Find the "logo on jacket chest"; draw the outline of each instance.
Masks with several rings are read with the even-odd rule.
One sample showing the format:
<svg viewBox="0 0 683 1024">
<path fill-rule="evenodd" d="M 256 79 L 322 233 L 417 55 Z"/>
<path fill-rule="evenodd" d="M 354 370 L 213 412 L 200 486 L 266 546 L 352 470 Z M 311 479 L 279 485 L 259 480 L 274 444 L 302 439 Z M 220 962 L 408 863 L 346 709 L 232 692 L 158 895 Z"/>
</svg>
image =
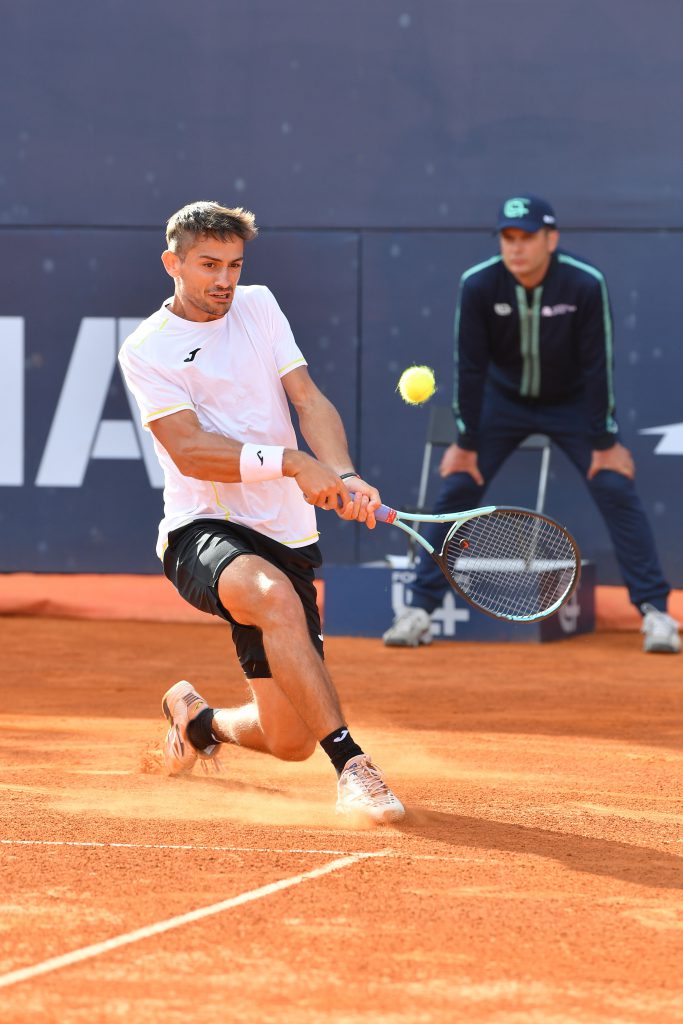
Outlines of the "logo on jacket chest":
<svg viewBox="0 0 683 1024">
<path fill-rule="evenodd" d="M 562 303 L 552 306 L 545 305 L 541 309 L 541 316 L 548 317 L 560 316 L 575 312 L 577 309 L 577 305 Z"/>
<path fill-rule="evenodd" d="M 562 316 L 571 313 L 576 312 L 578 306 L 565 303 L 561 303 L 553 306 L 545 305 L 541 308 L 540 313 L 542 317 L 547 318 L 558 316 Z M 497 316 L 504 317 L 510 316 L 513 312 L 513 307 L 509 304 L 504 302 L 494 303 L 494 311 Z"/>
</svg>

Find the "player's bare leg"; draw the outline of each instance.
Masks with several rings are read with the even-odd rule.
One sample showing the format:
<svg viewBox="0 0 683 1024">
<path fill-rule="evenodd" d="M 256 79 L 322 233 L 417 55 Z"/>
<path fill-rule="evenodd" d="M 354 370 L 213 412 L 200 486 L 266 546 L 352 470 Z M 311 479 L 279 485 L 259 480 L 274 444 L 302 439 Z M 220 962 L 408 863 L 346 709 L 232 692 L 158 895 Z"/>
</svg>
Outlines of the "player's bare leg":
<svg viewBox="0 0 683 1024">
<path fill-rule="evenodd" d="M 337 812 L 346 815 L 358 815 L 378 823 L 397 821 L 405 814 L 403 806 L 386 784 L 379 769 L 354 741 L 344 722 L 337 693 L 323 662 L 311 642 L 303 608 L 289 580 L 269 563 L 255 556 L 244 555 L 234 560 L 222 573 L 218 587 L 221 602 L 238 622 L 259 627 L 262 631 L 264 647 L 273 679 L 250 680 L 258 716 L 250 718 L 245 709 L 239 709 L 245 737 L 259 742 L 258 725 L 270 753 L 290 760 L 303 759 L 312 754 L 318 740 L 338 773 Z M 220 728 L 220 712 L 214 718 Z M 251 733 L 245 725 L 251 721 Z"/>
<path fill-rule="evenodd" d="M 218 588 L 220 600 L 237 622 L 260 628 L 273 680 L 249 682 L 258 684 L 258 707 L 261 725 L 268 740 L 272 731 L 281 732 L 278 722 L 278 713 L 283 711 L 281 697 L 285 697 L 315 740 L 321 740 L 343 725 L 343 718 L 337 694 L 322 660 L 311 643 L 302 606 L 290 582 L 283 573 L 258 556 L 246 555 L 236 559 L 228 565 L 221 575 Z"/>
<path fill-rule="evenodd" d="M 216 739 L 273 755 L 284 760 L 306 760 L 315 750 L 316 739 L 293 708 L 289 700 L 271 678 L 247 680 L 253 695 L 253 701 L 241 707 L 216 709 L 213 716 L 212 731 Z"/>
<path fill-rule="evenodd" d="M 405 814 L 403 806 L 384 781 L 380 770 L 355 742 L 344 723 L 336 691 L 323 662 L 310 639 L 305 613 L 293 586 L 284 574 L 257 556 L 241 556 L 223 570 L 218 587 L 220 600 L 237 622 L 260 628 L 272 678 L 248 679 L 254 698 L 252 703 L 233 709 L 212 709 L 186 680 L 175 684 L 164 697 L 163 708 L 170 725 L 165 745 L 165 761 L 170 774 L 191 771 L 196 759 L 215 759 L 222 742 L 235 743 L 288 760 L 304 760 L 312 754 L 318 740 L 338 775 L 336 812 L 346 815 L 359 815 L 376 823 L 399 821 Z"/>
<path fill-rule="evenodd" d="M 215 708 L 212 723 L 212 732 L 216 739 L 224 743 L 231 743 L 261 752 L 270 753 L 261 725 L 257 704 L 253 701 L 243 706 L 231 708 Z"/>
</svg>

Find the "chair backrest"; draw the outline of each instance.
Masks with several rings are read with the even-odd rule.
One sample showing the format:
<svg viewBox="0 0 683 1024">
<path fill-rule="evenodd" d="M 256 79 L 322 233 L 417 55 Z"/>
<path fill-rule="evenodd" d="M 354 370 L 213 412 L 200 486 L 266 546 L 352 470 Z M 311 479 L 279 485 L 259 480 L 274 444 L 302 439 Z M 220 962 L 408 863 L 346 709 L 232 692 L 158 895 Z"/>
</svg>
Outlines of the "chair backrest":
<svg viewBox="0 0 683 1024">
<path fill-rule="evenodd" d="M 455 442 L 457 433 L 453 411 L 448 405 L 431 405 L 426 440 L 431 445 L 445 447 Z"/>
<path fill-rule="evenodd" d="M 452 409 L 448 406 L 434 404 L 430 410 L 430 416 L 428 424 L 426 442 L 433 446 L 445 447 L 453 443 L 456 439 L 457 433 Z M 544 434 L 534 434 L 527 437 L 518 447 L 529 450 L 542 450 L 550 446 L 550 439 Z"/>
</svg>

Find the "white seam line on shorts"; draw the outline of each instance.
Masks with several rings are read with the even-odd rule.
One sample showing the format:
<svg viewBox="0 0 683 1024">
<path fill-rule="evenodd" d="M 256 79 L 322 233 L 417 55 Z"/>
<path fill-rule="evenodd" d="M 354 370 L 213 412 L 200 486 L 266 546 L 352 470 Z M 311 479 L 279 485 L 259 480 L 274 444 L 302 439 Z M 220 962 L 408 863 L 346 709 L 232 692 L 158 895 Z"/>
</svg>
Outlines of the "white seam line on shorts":
<svg viewBox="0 0 683 1024">
<path fill-rule="evenodd" d="M 258 888 L 214 904 L 150 925 L 120 935 L 52 958 L 32 966 L 12 971 L 0 977 L 0 989 L 94 957 L 121 947 L 171 930 L 292 887 L 301 883 L 336 871 L 367 858 L 385 856 L 384 850 L 373 853 L 361 853 L 336 859 L 321 867 Z"/>
</svg>

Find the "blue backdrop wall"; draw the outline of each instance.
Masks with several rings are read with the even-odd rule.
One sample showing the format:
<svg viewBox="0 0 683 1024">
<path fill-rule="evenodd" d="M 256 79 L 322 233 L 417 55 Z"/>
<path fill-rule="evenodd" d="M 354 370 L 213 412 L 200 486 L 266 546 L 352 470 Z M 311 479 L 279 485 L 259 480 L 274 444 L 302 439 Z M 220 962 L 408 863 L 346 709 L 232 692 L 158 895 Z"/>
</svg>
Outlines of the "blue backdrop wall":
<svg viewBox="0 0 683 1024">
<path fill-rule="evenodd" d="M 243 281 L 268 283 L 287 314 L 316 379 L 344 416 L 355 458 L 392 505 L 415 503 L 428 411 L 405 407 L 394 391 L 401 369 L 417 360 L 437 370 L 439 402 L 450 401 L 453 315 L 459 274 L 494 249 L 491 226 L 501 198 L 528 189 L 550 197 L 557 209 L 565 247 L 597 263 L 607 275 L 615 313 L 618 411 L 623 437 L 636 456 L 641 490 L 672 582 L 682 587 L 683 426 L 680 294 L 683 259 L 683 84 L 679 55 L 683 10 L 678 0 L 585 2 L 418 0 L 328 3 L 305 0 L 196 0 L 191 9 L 175 0 L 50 3 L 30 0 L 4 11 L 1 70 L 5 94 L 14 98 L 0 108 L 0 342 L 6 386 L 0 417 L 0 570 L 157 572 L 154 540 L 161 502 L 157 469 L 133 415 L 114 360 L 118 346 L 135 322 L 149 314 L 171 290 L 159 262 L 166 217 L 185 202 L 204 197 L 255 210 L 262 234 L 249 248 Z M 597 560 L 600 582 L 619 582 L 607 535 L 580 481 L 559 453 L 554 455 L 547 507 L 576 532 L 585 554 Z M 367 561 L 404 550 L 398 531 L 365 531 L 321 513 L 322 545 L 330 562 Z M 535 495 L 535 457 L 519 453 L 494 484 L 491 499 L 529 504 Z"/>
</svg>

